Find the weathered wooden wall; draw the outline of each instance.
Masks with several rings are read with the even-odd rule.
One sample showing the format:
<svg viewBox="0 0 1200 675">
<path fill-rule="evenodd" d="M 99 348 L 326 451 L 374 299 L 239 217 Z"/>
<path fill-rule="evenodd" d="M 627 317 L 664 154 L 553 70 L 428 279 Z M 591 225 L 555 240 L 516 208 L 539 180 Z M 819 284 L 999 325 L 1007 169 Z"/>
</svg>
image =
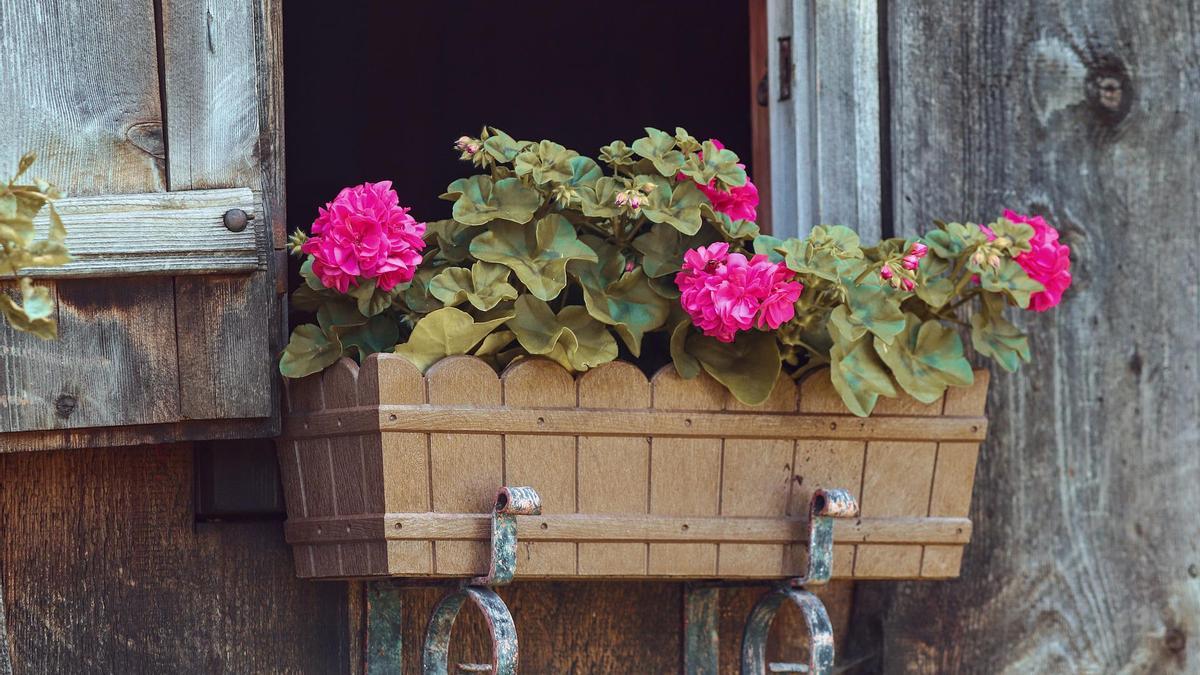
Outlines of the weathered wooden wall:
<svg viewBox="0 0 1200 675">
<path fill-rule="evenodd" d="M 1075 282 L 1058 312 L 1025 315 L 1022 323 L 1032 334 L 1034 367 L 992 378 L 989 439 L 980 457 L 973 508 L 974 532 L 959 581 L 924 584 L 859 584 L 850 657 L 871 655 L 867 671 L 925 673 L 1200 673 L 1200 265 L 1200 19 L 1195 3 L 1098 0 L 928 0 L 889 3 L 892 183 L 897 231 L 911 234 L 936 217 L 994 218 L 1003 207 L 1044 214 L 1060 227 L 1073 252 Z"/>
</svg>

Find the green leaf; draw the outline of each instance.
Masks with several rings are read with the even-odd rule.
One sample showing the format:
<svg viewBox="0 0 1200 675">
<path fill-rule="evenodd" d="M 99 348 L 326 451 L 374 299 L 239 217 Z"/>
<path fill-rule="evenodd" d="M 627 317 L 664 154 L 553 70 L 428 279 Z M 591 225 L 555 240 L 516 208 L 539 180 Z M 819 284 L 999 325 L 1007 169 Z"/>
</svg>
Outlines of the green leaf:
<svg viewBox="0 0 1200 675">
<path fill-rule="evenodd" d="M 572 187 L 580 188 L 594 185 L 598 179 L 603 178 L 603 171 L 593 159 L 583 156 L 575 156 L 568 161 L 571 171 L 570 177 L 564 183 Z"/>
<path fill-rule="evenodd" d="M 323 292 L 314 290 L 306 284 L 302 284 L 293 291 L 291 297 L 291 308 L 309 312 L 316 312 L 327 297 Z"/>
<path fill-rule="evenodd" d="M 785 258 L 778 250 L 785 242 L 775 236 L 759 234 L 753 238 L 752 247 L 755 254 L 767 255 L 771 263 L 776 263 L 783 262 Z"/>
<path fill-rule="evenodd" d="M 480 311 L 490 310 L 503 301 L 516 299 L 518 295 L 517 289 L 508 283 L 510 269 L 503 265 L 480 261 L 474 264 L 470 270 L 459 267 L 448 267 L 434 277 L 429 283 L 429 292 L 446 306 L 454 306 L 466 301 Z"/>
<path fill-rule="evenodd" d="M 500 330 L 487 335 L 473 354 L 477 356 L 487 356 L 495 354 L 499 352 L 511 343 L 515 338 L 515 332 L 508 330 Z"/>
<path fill-rule="evenodd" d="M 580 198 L 582 211 L 587 216 L 597 218 L 612 218 L 618 216 L 622 210 L 615 204 L 615 197 L 620 188 L 612 177 L 601 177 L 592 184 L 581 187 L 578 192 Z"/>
<path fill-rule="evenodd" d="M 1026 223 L 1015 223 L 1002 217 L 989 226 L 996 238 L 996 243 L 1005 240 L 1011 242 L 1006 246 L 1002 247 L 1008 255 L 1015 257 L 1021 253 L 1031 251 L 1030 241 L 1035 233 L 1034 228 Z"/>
<path fill-rule="evenodd" d="M 864 256 L 857 233 L 843 226 L 816 226 L 806 240 L 787 239 L 775 250 L 784 255 L 786 264 L 792 270 L 800 274 L 807 274 L 831 281 L 837 281 L 849 268 L 845 265 L 845 261 L 861 261 Z"/>
<path fill-rule="evenodd" d="M 523 347 L 531 354 L 542 354 L 575 371 L 583 371 L 616 358 L 618 351 L 615 339 L 609 334 L 604 325 L 591 318 L 583 307 L 569 305 L 555 315 L 546 303 L 530 295 L 522 295 L 516 302 L 514 309 L 516 315 L 507 324 Z"/>
<path fill-rule="evenodd" d="M 654 224 L 648 232 L 637 237 L 633 242 L 633 247 L 642 254 L 642 265 L 647 275 L 654 277 L 660 277 L 672 274 L 681 270 L 683 255 L 687 248 L 682 235 L 675 227 L 665 224 Z"/>
<path fill-rule="evenodd" d="M 732 343 L 725 343 L 693 331 L 686 337 L 686 352 L 694 357 L 711 376 L 726 387 L 740 401 L 748 405 L 758 405 L 768 398 L 776 383 L 781 369 L 781 359 L 778 343 L 773 333 L 752 330 L 739 333 Z"/>
<path fill-rule="evenodd" d="M 760 230 L 755 222 L 742 219 L 734 221 L 727 215 L 723 213 L 714 213 L 718 228 L 725 236 L 728 240 L 737 241 L 754 239 L 760 235 Z"/>
<path fill-rule="evenodd" d="M 668 224 L 686 235 L 694 235 L 699 231 L 702 224 L 700 205 L 708 203 L 707 199 L 694 183 L 686 181 L 678 183 L 673 190 L 668 191 L 669 184 L 664 181 L 651 181 L 659 183 L 659 187 L 648 196 L 647 204 L 642 208 L 642 212 L 650 222 Z M 639 176 L 639 183 L 643 178 Z"/>
<path fill-rule="evenodd" d="M 1030 278 L 1024 269 L 1012 259 L 1003 259 L 998 269 L 986 264 L 979 273 L 981 286 L 985 291 L 996 293 L 1004 293 L 1015 304 L 1021 308 L 1028 308 L 1031 294 L 1044 291 L 1044 285 Z"/>
<path fill-rule="evenodd" d="M 654 291 L 649 284 L 647 278 L 639 267 L 624 275 L 619 280 L 602 288 L 584 285 L 584 297 L 586 309 L 591 316 L 605 324 L 612 325 L 634 356 L 640 356 L 641 341 L 645 333 L 661 327 L 671 311 L 671 302 Z"/>
<path fill-rule="evenodd" d="M 466 261 L 469 256 L 468 247 L 472 239 L 485 229 L 480 226 L 468 226 L 451 219 L 429 222 L 426 227 L 426 240 L 436 244 L 440 257 L 448 262 L 459 263 Z M 430 256 L 426 255 L 427 261 Z"/>
<path fill-rule="evenodd" d="M 313 258 L 309 257 L 301 264 L 300 273 L 306 284 L 310 288 L 316 291 L 325 291 L 326 287 L 317 275 L 312 271 L 313 262 Z"/>
<path fill-rule="evenodd" d="M 671 332 L 670 347 L 670 354 L 677 373 L 684 379 L 692 379 L 698 375 L 702 367 L 698 359 L 687 352 L 686 346 L 688 337 L 693 332 L 691 320 L 685 318 L 677 323 Z"/>
<path fill-rule="evenodd" d="M 347 295 L 356 300 L 358 311 L 366 317 L 371 317 L 379 314 L 391 307 L 395 298 L 401 294 L 407 286 L 402 287 L 398 285 L 387 291 L 378 288 L 376 279 L 364 279 L 357 286 L 351 287 Z"/>
<path fill-rule="evenodd" d="M 632 145 L 633 151 L 638 155 L 652 162 L 656 171 L 664 177 L 672 177 L 683 167 L 685 159 L 683 153 L 676 149 L 676 141 L 673 136 L 657 129 L 646 127 L 647 137 L 636 140 Z"/>
<path fill-rule="evenodd" d="M 596 252 L 578 240 L 574 226 L 559 214 L 551 214 L 538 221 L 535 232 L 514 223 L 498 223 L 472 241 L 470 248 L 471 255 L 480 260 L 502 264 L 512 269 L 529 291 L 542 300 L 550 300 L 556 297 L 566 285 L 566 263 L 576 259 L 597 261 Z"/>
<path fill-rule="evenodd" d="M 406 358 L 424 372 L 436 362 L 448 356 L 468 353 L 477 344 L 497 327 L 512 318 L 511 313 L 478 324 L 468 313 L 452 307 L 446 307 L 432 312 L 419 320 L 407 342 L 396 347 L 394 351 Z"/>
<path fill-rule="evenodd" d="M 945 260 L 953 261 L 963 254 L 967 249 L 986 242 L 986 236 L 978 226 L 974 224 L 954 223 L 941 223 L 940 229 L 934 230 L 925 235 L 924 240 L 936 256 Z"/>
<path fill-rule="evenodd" d="M 508 163 L 514 161 L 518 154 L 528 146 L 529 142 L 518 142 L 501 130 L 491 127 L 489 136 L 483 142 L 483 149 L 499 163 Z"/>
<path fill-rule="evenodd" d="M 926 277 L 917 284 L 915 295 L 934 309 L 938 309 L 946 305 L 951 299 L 954 293 L 954 283 L 949 279 L 945 277 L 930 278 Z"/>
<path fill-rule="evenodd" d="M 865 417 L 873 410 L 879 396 L 895 396 L 896 392 L 888 373 L 868 338 L 851 341 L 842 340 L 835 336 L 835 341 L 830 353 L 831 363 L 831 379 L 835 389 L 839 393 L 847 407 L 853 414 Z"/>
<path fill-rule="evenodd" d="M 622 141 L 617 140 L 601 148 L 599 154 L 600 159 L 615 169 L 619 167 L 631 166 L 633 163 L 633 151 Z"/>
<path fill-rule="evenodd" d="M 908 393 L 921 402 L 930 403 L 941 397 L 947 386 L 969 386 L 973 381 L 973 373 L 969 363 L 963 355 L 963 345 L 957 332 L 944 326 L 937 320 L 923 321 L 912 314 L 908 314 L 905 329 L 890 345 L 876 337 L 874 346 L 881 359 L 887 364 L 896 380 Z"/>
<path fill-rule="evenodd" d="M 280 360 L 279 368 L 282 375 L 291 378 L 299 378 L 319 372 L 331 365 L 342 355 L 343 349 L 337 336 L 326 332 L 316 325 L 303 323 L 294 330 Z"/>
<path fill-rule="evenodd" d="M 348 349 L 352 348 L 357 350 L 360 360 L 374 353 L 391 351 L 396 345 L 399 340 L 399 326 L 394 317 L 383 315 L 377 315 L 370 318 L 366 323 L 355 326 L 334 328 L 332 332 L 338 335 L 344 348 Z"/>
<path fill-rule="evenodd" d="M 971 316 L 971 338 L 974 349 L 979 353 L 992 358 L 1006 370 L 1012 372 L 1016 371 L 1022 361 L 1029 362 L 1031 357 L 1028 337 L 1002 316 L 1003 302 L 991 303 L 985 297 L 985 310 Z"/>
<path fill-rule="evenodd" d="M 531 176 L 536 184 L 540 185 L 550 182 L 566 183 L 573 175 L 571 159 L 579 154 L 553 141 L 544 140 L 536 145 L 532 145 L 517 156 L 514 162 L 514 169 L 518 177 Z"/>
<path fill-rule="evenodd" d="M 889 287 L 864 281 L 858 284 L 850 283 L 846 289 L 850 321 L 863 326 L 886 343 L 890 343 L 895 336 L 903 331 L 905 326 L 905 316 L 900 307 L 899 294 Z"/>
<path fill-rule="evenodd" d="M 429 286 L 433 277 L 438 273 L 438 269 L 421 267 L 417 271 L 411 284 L 403 293 L 404 304 L 413 312 L 424 314 L 432 312 L 442 307 L 441 303 L 429 293 Z"/>
<path fill-rule="evenodd" d="M 702 146 L 702 155 L 694 154 L 689 157 L 681 172 L 698 183 L 708 185 L 715 179 L 719 180 L 725 187 L 736 187 L 745 185 L 747 178 L 744 167 L 739 165 L 739 158 L 733 151 L 726 149 L 719 149 L 710 141 L 705 141 Z"/>
<path fill-rule="evenodd" d="M 520 224 L 529 222 L 541 203 L 541 197 L 535 189 L 525 186 L 518 177 L 504 178 L 494 182 L 487 175 L 476 175 L 454 181 L 448 188 L 448 194 L 459 193 L 452 210 L 453 219 L 465 225 L 483 225 L 498 219 Z"/>
</svg>

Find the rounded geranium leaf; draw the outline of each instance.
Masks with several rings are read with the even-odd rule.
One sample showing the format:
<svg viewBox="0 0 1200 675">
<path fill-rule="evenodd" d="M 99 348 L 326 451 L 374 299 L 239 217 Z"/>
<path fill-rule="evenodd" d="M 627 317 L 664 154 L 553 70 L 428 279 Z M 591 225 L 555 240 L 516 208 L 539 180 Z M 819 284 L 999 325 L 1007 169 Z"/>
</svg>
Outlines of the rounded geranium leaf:
<svg viewBox="0 0 1200 675">
<path fill-rule="evenodd" d="M 653 290 L 641 268 L 637 268 L 601 289 L 584 286 L 584 298 L 587 311 L 595 318 L 605 324 L 612 325 L 634 356 L 640 356 L 641 341 L 645 333 L 661 327 L 670 313 L 672 303 Z"/>
<path fill-rule="evenodd" d="M 647 137 L 636 140 L 632 145 L 633 152 L 651 162 L 658 173 L 665 177 L 673 177 L 684 164 L 685 160 L 683 153 L 676 149 L 676 139 L 671 135 L 657 129 L 646 127 Z"/>
<path fill-rule="evenodd" d="M 424 372 L 436 362 L 447 356 L 465 354 L 496 328 L 511 318 L 511 314 L 500 316 L 487 321 L 477 323 L 469 314 L 452 306 L 433 311 L 418 321 L 407 341 L 397 346 L 394 351 L 406 358 Z"/>
<path fill-rule="evenodd" d="M 830 352 L 831 364 L 831 379 L 835 390 L 839 393 L 847 407 L 853 414 L 864 417 L 869 415 L 873 409 L 879 396 L 895 396 L 896 392 L 891 377 L 872 344 L 871 340 L 866 337 L 850 342 L 840 341 L 835 335 L 835 342 Z"/>
<path fill-rule="evenodd" d="M 695 358 L 707 373 L 723 385 L 740 401 L 748 405 L 758 405 L 766 400 L 775 386 L 781 370 L 781 359 L 778 342 L 772 333 L 753 330 L 738 333 L 732 342 L 723 342 L 693 331 L 687 334 L 685 351 Z"/>
<path fill-rule="evenodd" d="M 973 381 L 973 373 L 969 363 L 963 355 L 963 345 L 957 332 L 943 325 L 937 320 L 923 321 L 912 314 L 907 314 L 905 329 L 888 345 L 876 337 L 874 346 L 880 357 L 891 371 L 896 380 L 908 393 L 921 402 L 930 403 L 941 397 L 947 386 L 969 386 Z"/>
<path fill-rule="evenodd" d="M 336 335 L 323 331 L 318 325 L 304 324 L 294 330 L 281 358 L 279 366 L 281 374 L 290 378 L 299 378 L 319 372 L 334 363 L 341 356 L 343 349 Z"/>
<path fill-rule="evenodd" d="M 474 239 L 470 246 L 471 255 L 480 260 L 502 264 L 510 268 L 534 296 L 547 301 L 556 297 L 566 285 L 566 266 L 569 261 L 577 259 L 597 261 L 596 253 L 578 239 L 574 226 L 559 214 L 551 214 L 538 221 L 534 232 L 514 223 L 499 223 Z"/>
<path fill-rule="evenodd" d="M 663 186 L 656 190 L 641 211 L 651 222 L 668 224 L 686 235 L 694 235 L 699 231 L 702 225 L 700 206 L 708 200 L 694 183 L 685 181 L 677 184 L 668 194 Z"/>
<path fill-rule="evenodd" d="M 520 344 L 531 354 L 549 354 L 563 335 L 564 329 L 547 303 L 531 295 L 522 295 L 516 300 L 513 317 L 507 321 L 507 326 L 515 335 Z M 569 336 L 568 341 L 573 341 L 575 337 Z"/>
<path fill-rule="evenodd" d="M 498 219 L 522 224 L 529 222 L 541 203 L 541 197 L 536 190 L 524 185 L 520 179 L 514 177 L 501 179 L 493 183 L 492 178 L 483 174 L 455 180 L 448 189 L 448 193 L 459 193 L 452 210 L 453 219 L 465 225 L 483 225 Z"/>
</svg>

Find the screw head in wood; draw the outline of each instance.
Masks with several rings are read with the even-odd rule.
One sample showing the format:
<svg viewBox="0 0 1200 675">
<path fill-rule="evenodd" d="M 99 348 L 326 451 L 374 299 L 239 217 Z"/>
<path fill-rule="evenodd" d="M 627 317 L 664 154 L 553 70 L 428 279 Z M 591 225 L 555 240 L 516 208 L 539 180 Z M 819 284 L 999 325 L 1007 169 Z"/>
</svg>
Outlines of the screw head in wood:
<svg viewBox="0 0 1200 675">
<path fill-rule="evenodd" d="M 223 216 L 223 224 L 230 232 L 239 232 L 244 231 L 250 219 L 244 210 L 235 208 L 225 212 Z"/>
</svg>

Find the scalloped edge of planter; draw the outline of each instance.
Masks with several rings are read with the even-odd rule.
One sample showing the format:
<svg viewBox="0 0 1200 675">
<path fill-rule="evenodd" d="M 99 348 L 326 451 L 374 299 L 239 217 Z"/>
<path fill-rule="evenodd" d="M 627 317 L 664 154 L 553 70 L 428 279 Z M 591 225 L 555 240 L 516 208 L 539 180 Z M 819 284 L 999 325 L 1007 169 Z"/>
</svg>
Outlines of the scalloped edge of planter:
<svg viewBox="0 0 1200 675">
<path fill-rule="evenodd" d="M 490 504 L 500 485 L 531 485 L 542 495 L 543 516 L 519 516 L 518 578 L 782 578 L 800 573 L 805 565 L 806 504 L 813 488 L 845 487 L 860 501 L 862 517 L 836 524 L 834 578 L 953 578 L 972 529 L 968 514 L 979 444 L 986 435 L 987 370 L 978 371 L 972 387 L 949 389 L 944 397 L 927 405 L 906 397 L 881 399 L 872 417 L 860 419 L 847 412 L 823 369 L 796 383 L 783 374 L 768 400 L 755 408 L 741 404 L 707 374 L 685 381 L 668 365 L 649 379 L 633 364 L 615 361 L 576 376 L 545 358 L 521 359 L 499 374 L 475 356 L 442 359 L 424 374 L 399 355 L 377 353 L 358 365 L 346 358 L 320 374 L 288 382 L 284 432 L 278 448 L 288 514 L 285 533 L 295 555 L 297 575 L 304 578 L 465 577 L 487 572 Z"/>
</svg>

